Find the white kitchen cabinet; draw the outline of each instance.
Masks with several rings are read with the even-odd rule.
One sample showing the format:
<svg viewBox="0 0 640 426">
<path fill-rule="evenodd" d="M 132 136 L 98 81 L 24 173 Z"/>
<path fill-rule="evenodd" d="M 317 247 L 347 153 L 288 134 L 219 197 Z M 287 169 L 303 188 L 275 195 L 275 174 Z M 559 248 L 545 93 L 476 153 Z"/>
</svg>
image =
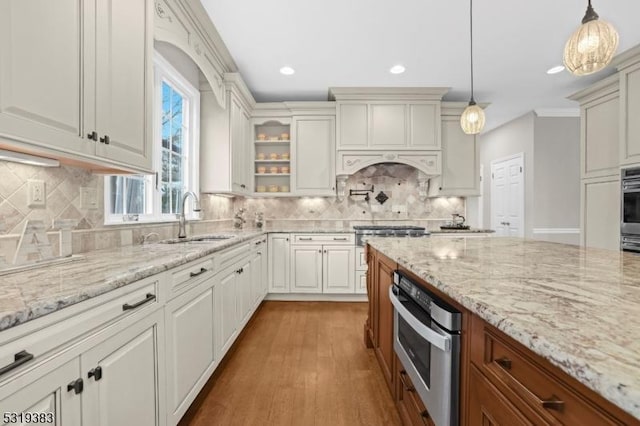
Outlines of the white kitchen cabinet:
<svg viewBox="0 0 640 426">
<path fill-rule="evenodd" d="M 637 119 L 640 117 L 640 62 L 639 64 L 640 57 L 636 57 L 633 65 L 623 68 L 620 72 L 620 94 L 621 114 L 620 161 L 621 165 L 634 165 L 640 163 L 640 120 Z"/>
<path fill-rule="evenodd" d="M 360 271 L 356 271 L 356 275 L 355 284 L 356 285 L 355 292 L 357 294 L 367 294 L 367 271 L 365 270 L 358 270 Z"/>
<path fill-rule="evenodd" d="M 348 103 L 346 102 L 338 105 L 337 113 L 338 137 L 338 148 L 345 149 L 358 149 L 367 148 L 369 144 L 368 139 L 369 130 L 368 127 L 368 105 L 365 103 Z"/>
<path fill-rule="evenodd" d="M 355 247 L 350 245 L 325 246 L 323 248 L 323 283 L 322 292 L 326 294 L 354 293 L 355 289 L 354 281 L 355 277 L 354 270 L 355 272 Z"/>
<path fill-rule="evenodd" d="M 152 168 L 151 105 L 152 2 L 148 0 L 63 0 L 55 3 L 38 0 L 11 0 L 0 3 L 0 49 L 3 53 L 0 64 L 0 135 L 9 140 L 16 140 L 15 150 L 41 151 L 46 155 L 79 159 L 100 168 L 121 168 L 125 170 L 150 172 Z M 13 147 L 10 141 L 4 146 Z"/>
<path fill-rule="evenodd" d="M 225 79 L 227 86 L 225 93 L 226 105 L 223 109 L 220 105 L 210 87 L 201 91 L 200 120 L 200 182 L 201 192 L 210 193 L 246 195 L 252 191 L 252 185 L 249 178 L 249 169 L 251 164 L 249 143 L 252 133 L 250 121 L 250 112 L 253 102 L 249 92 L 237 88 L 244 85 L 238 74 L 226 74 Z"/>
<path fill-rule="evenodd" d="M 355 294 L 367 294 L 367 287 L 366 283 L 367 275 L 367 271 L 368 267 L 366 253 L 364 247 L 355 247 Z"/>
<path fill-rule="evenodd" d="M 583 180 L 581 194 L 582 205 L 581 224 L 581 230 L 582 244 L 586 246 L 616 250 L 620 250 L 620 217 L 621 193 L 619 176 Z"/>
<path fill-rule="evenodd" d="M 161 412 L 161 391 L 158 386 L 160 370 L 160 363 L 158 357 L 161 345 L 165 342 L 159 340 L 164 321 L 161 310 L 158 310 L 85 352 L 81 356 L 82 373 L 85 380 L 82 411 L 82 424 L 87 425 L 104 426 L 130 424 L 156 426 L 165 424 L 165 413 Z"/>
<path fill-rule="evenodd" d="M 289 278 L 290 276 L 290 234 L 277 233 L 279 234 L 269 234 L 268 239 L 268 291 L 272 293 L 286 293 L 290 292 Z"/>
<path fill-rule="evenodd" d="M 369 127 L 370 137 L 369 148 L 391 149 L 408 145 L 407 134 L 407 106 L 403 103 L 369 103 Z"/>
<path fill-rule="evenodd" d="M 322 293 L 322 288 L 323 260 L 322 252 L 322 245 L 291 245 L 291 293 Z"/>
<path fill-rule="evenodd" d="M 78 380 L 84 385 L 80 372 L 80 360 L 78 356 L 60 366 L 52 366 L 53 362 L 46 363 L 42 366 L 36 369 L 34 376 L 36 380 L 17 390 L 4 388 L 0 392 L 0 413 L 19 413 L 40 414 L 45 421 L 41 420 L 37 422 L 29 421 L 23 423 L 18 421 L 17 424 L 28 424 L 32 423 L 61 425 L 66 426 L 81 426 L 82 394 L 75 391 L 73 387 L 69 390 L 67 387 L 74 384 Z"/>
<path fill-rule="evenodd" d="M 408 104 L 407 109 L 409 124 L 408 145 L 414 149 L 422 149 L 437 150 L 441 148 L 441 133 L 438 124 L 440 120 L 441 108 L 438 103 L 433 102 L 431 103 L 412 103 Z"/>
<path fill-rule="evenodd" d="M 221 359 L 231 346 L 237 334 L 238 317 L 237 298 L 238 291 L 237 286 L 237 282 L 238 270 L 233 270 L 225 273 L 215 287 L 214 297 L 216 302 L 216 317 L 217 331 L 216 358 Z"/>
<path fill-rule="evenodd" d="M 248 258 L 242 262 L 242 263 L 238 273 L 237 283 L 238 291 L 239 321 L 242 327 L 248 320 L 252 311 L 253 304 L 252 289 L 252 258 Z"/>
<path fill-rule="evenodd" d="M 266 278 L 263 269 L 263 259 L 264 257 L 262 251 L 258 251 L 253 254 L 251 260 L 250 274 L 251 278 L 251 309 L 254 309 L 261 302 L 263 295 L 263 283 Z"/>
<path fill-rule="evenodd" d="M 335 184 L 336 180 L 335 169 L 335 116 L 300 116 L 293 118 L 292 127 L 293 138 L 292 143 L 292 157 L 293 161 L 292 174 L 292 190 L 294 195 L 311 196 L 335 195 Z"/>
<path fill-rule="evenodd" d="M 440 176 L 430 179 L 429 186 L 429 196 L 480 196 L 479 150 L 476 136 L 464 134 L 460 126 L 460 115 L 465 108 L 460 105 L 457 109 L 449 103 L 443 103 L 442 128 L 441 136 L 442 144 L 442 170 Z"/>
<path fill-rule="evenodd" d="M 166 341 L 168 418 L 170 424 L 177 424 L 180 419 L 206 382 L 212 372 L 217 360 L 215 356 L 215 310 L 213 281 L 203 283 L 170 301 L 165 307 Z"/>
</svg>

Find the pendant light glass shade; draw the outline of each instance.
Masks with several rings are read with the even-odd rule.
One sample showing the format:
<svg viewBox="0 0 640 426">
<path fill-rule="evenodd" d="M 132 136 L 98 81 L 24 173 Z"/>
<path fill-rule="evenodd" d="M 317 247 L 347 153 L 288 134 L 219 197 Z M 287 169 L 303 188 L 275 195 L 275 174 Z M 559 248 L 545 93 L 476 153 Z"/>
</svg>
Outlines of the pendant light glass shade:
<svg viewBox="0 0 640 426">
<path fill-rule="evenodd" d="M 461 127 L 465 134 L 469 134 L 471 135 L 480 133 L 483 129 L 485 125 L 485 113 L 483 109 L 474 102 L 472 101 L 467 107 L 462 114 L 460 120 Z"/>
<path fill-rule="evenodd" d="M 473 66 L 473 0 L 469 0 L 470 4 L 470 53 L 471 97 L 469 104 L 460 117 L 460 124 L 464 133 L 472 135 L 481 133 L 485 125 L 485 114 L 483 109 L 477 105 L 474 99 L 474 89 Z"/>
<path fill-rule="evenodd" d="M 564 53 L 564 63 L 567 69 L 572 73 L 579 76 L 591 74 L 596 72 L 606 67 L 611 61 L 617 49 L 619 40 L 618 34 L 614 27 L 609 23 L 598 19 L 599 17 L 592 7 L 590 0 L 585 16 L 582 21 L 582 25 L 577 29 L 566 43 Z"/>
</svg>

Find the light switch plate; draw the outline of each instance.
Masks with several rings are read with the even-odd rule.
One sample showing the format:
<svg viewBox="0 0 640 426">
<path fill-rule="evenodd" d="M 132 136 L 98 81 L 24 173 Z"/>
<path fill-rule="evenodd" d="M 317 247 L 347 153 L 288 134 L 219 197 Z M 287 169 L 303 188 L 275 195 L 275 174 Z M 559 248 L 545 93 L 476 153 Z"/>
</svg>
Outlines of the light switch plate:
<svg viewBox="0 0 640 426">
<path fill-rule="evenodd" d="M 28 198 L 28 208 L 44 208 L 46 205 L 46 186 L 44 180 L 27 180 Z"/>
<path fill-rule="evenodd" d="M 98 209 L 97 198 L 97 193 L 95 188 L 87 187 L 80 187 L 80 209 Z"/>
</svg>

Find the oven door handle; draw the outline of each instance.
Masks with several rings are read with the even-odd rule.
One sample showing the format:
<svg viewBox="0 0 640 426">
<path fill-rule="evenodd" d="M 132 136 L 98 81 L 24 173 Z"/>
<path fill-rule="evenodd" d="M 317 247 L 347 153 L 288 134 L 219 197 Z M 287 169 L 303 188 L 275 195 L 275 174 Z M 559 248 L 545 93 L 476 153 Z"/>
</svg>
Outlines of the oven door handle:
<svg viewBox="0 0 640 426">
<path fill-rule="evenodd" d="M 449 352 L 451 349 L 451 341 L 450 337 L 441 334 L 433 330 L 425 325 L 410 312 L 402 303 L 393 290 L 393 285 L 389 289 L 389 297 L 394 307 L 398 313 L 418 334 L 432 345 L 445 352 Z"/>
</svg>

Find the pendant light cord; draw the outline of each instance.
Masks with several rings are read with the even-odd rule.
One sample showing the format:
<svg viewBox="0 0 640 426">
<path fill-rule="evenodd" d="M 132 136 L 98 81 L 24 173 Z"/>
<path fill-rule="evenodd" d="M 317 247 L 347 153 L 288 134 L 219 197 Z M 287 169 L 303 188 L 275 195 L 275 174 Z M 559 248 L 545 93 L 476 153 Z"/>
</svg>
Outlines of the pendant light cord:
<svg viewBox="0 0 640 426">
<path fill-rule="evenodd" d="M 474 95 L 474 79 L 473 68 L 474 70 L 473 63 L 473 0 L 470 0 L 470 53 L 471 75 L 471 102 L 475 104 Z"/>
</svg>

